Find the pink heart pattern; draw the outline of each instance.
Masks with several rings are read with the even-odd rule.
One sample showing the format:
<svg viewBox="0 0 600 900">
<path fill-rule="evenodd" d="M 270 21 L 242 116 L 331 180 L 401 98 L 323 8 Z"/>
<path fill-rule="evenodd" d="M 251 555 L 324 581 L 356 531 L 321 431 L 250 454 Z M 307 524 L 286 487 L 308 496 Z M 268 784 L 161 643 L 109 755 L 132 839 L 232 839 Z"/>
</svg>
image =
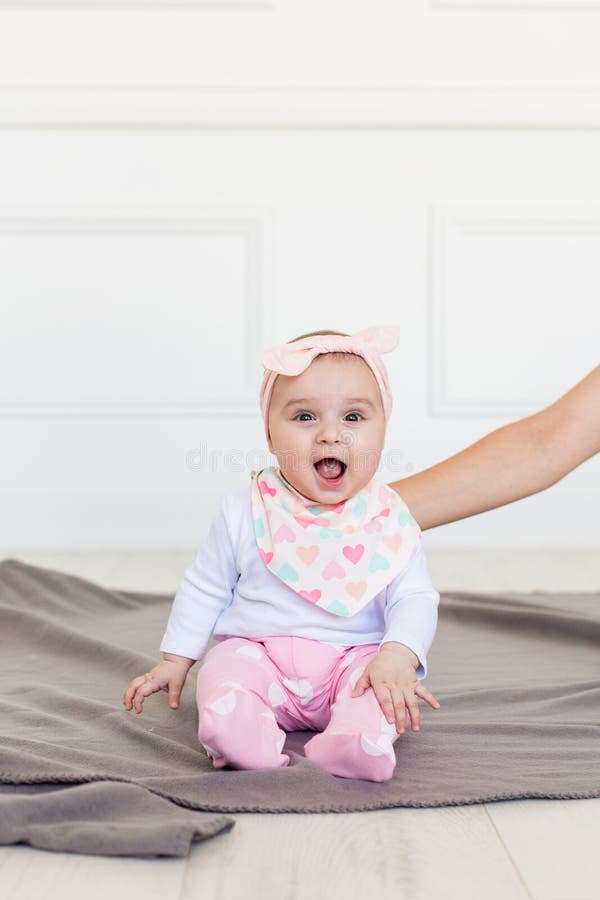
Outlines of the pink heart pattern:
<svg viewBox="0 0 600 900">
<path fill-rule="evenodd" d="M 386 504 L 392 500 L 394 495 L 392 493 L 385 485 L 380 485 L 378 493 L 378 498 L 381 503 Z"/>
<path fill-rule="evenodd" d="M 262 495 L 269 494 L 267 495 L 275 496 L 277 492 L 276 488 L 271 488 L 264 480 L 259 482 L 260 491 Z"/>
<path fill-rule="evenodd" d="M 375 518 L 365 524 L 364 528 L 367 533 L 379 532 L 382 530 L 382 526 Z"/>
<path fill-rule="evenodd" d="M 336 616 L 351 616 L 368 604 L 402 571 L 418 551 L 421 539 L 420 529 L 401 498 L 385 484 L 374 479 L 355 495 L 333 505 L 315 503 L 313 498 L 304 498 L 289 486 L 276 467 L 266 467 L 252 477 L 250 489 L 255 538 L 262 562 L 291 590 L 308 602 Z"/>
<path fill-rule="evenodd" d="M 296 553 L 303 561 L 307 566 L 312 564 L 312 563 L 319 553 L 319 547 L 317 546 L 303 547 L 301 546 L 296 548 Z"/>
<path fill-rule="evenodd" d="M 284 541 L 291 542 L 296 542 L 296 537 L 294 533 L 288 525 L 282 524 L 277 530 L 274 535 L 274 541 L 276 544 Z"/>
<path fill-rule="evenodd" d="M 401 533 L 397 533 L 397 534 L 389 536 L 387 535 L 383 536 L 383 543 L 392 550 L 392 552 L 396 553 L 402 542 L 402 537 Z"/>
<path fill-rule="evenodd" d="M 327 580 L 334 578 L 343 578 L 345 575 L 345 571 L 339 563 L 335 560 L 330 560 L 323 570 L 322 573 L 322 577 Z"/>
<path fill-rule="evenodd" d="M 362 597 L 365 592 L 367 588 L 367 581 L 361 581 L 357 583 L 346 583 L 346 589 L 347 593 L 351 595 L 354 599 L 358 600 Z"/>
<path fill-rule="evenodd" d="M 356 565 L 364 553 L 365 549 L 363 544 L 359 544 L 353 547 L 348 545 L 343 547 L 342 551 L 345 557 L 351 562 Z"/>
<path fill-rule="evenodd" d="M 306 529 L 312 524 L 317 524 L 321 527 L 329 527 L 329 520 L 321 518 L 320 520 L 314 517 L 303 515 L 295 515 L 294 518 L 296 522 Z"/>
<path fill-rule="evenodd" d="M 312 591 L 302 590 L 298 592 L 303 598 L 314 604 L 316 604 L 321 597 L 322 596 L 321 591 L 317 589 L 313 589 Z"/>
</svg>

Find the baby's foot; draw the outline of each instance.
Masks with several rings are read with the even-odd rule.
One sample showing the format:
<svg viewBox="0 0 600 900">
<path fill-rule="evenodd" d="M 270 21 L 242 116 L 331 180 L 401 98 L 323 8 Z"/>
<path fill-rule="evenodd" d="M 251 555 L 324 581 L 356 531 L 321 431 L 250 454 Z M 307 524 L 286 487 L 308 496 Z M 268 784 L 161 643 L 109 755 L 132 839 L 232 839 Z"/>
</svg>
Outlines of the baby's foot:
<svg viewBox="0 0 600 900">
<path fill-rule="evenodd" d="M 207 757 L 213 764 L 214 768 L 223 768 L 226 764 L 226 760 L 222 757 L 218 755 L 217 751 L 207 745 L 201 745 L 205 752 Z"/>
</svg>

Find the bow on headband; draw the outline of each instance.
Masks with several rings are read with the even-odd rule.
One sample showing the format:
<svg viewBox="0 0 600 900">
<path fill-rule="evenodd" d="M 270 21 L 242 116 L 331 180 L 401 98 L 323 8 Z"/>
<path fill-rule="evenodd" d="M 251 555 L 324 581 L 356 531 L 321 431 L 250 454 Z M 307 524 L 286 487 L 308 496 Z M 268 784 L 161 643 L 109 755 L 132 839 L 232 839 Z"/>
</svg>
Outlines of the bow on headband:
<svg viewBox="0 0 600 900">
<path fill-rule="evenodd" d="M 265 372 L 260 391 L 260 406 L 264 422 L 266 437 L 269 442 L 268 417 L 269 407 L 273 386 L 278 374 L 295 376 L 306 370 L 317 355 L 332 352 L 347 352 L 362 357 L 373 372 L 380 390 L 386 422 L 389 417 L 392 406 L 392 397 L 386 369 L 380 354 L 389 352 L 396 347 L 400 336 L 400 326 L 374 326 L 348 336 L 336 335 L 315 335 L 265 350 L 262 357 Z"/>
</svg>

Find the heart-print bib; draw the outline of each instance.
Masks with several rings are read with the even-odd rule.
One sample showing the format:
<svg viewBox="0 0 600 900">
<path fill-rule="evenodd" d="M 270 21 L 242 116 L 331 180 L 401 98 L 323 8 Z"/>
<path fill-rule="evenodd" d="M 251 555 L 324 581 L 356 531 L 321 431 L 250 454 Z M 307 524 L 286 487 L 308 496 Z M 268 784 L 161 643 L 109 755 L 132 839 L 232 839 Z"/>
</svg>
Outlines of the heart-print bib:
<svg viewBox="0 0 600 900">
<path fill-rule="evenodd" d="M 366 605 L 394 579 L 419 550 L 422 531 L 398 494 L 383 482 L 373 479 L 358 494 L 338 504 L 318 505 L 301 495 L 284 477 L 278 467 L 271 466 L 251 474 L 251 495 L 254 530 L 260 555 L 268 569 L 307 601 L 339 616 L 352 616 Z"/>
</svg>

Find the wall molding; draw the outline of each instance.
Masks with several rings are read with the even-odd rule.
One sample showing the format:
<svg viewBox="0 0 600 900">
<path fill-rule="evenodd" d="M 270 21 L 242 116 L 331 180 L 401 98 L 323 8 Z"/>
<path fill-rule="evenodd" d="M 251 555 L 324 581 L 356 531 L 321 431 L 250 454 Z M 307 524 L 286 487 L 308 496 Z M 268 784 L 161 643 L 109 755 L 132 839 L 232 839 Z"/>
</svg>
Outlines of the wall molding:
<svg viewBox="0 0 600 900">
<path fill-rule="evenodd" d="M 334 129 L 339 128 L 448 128 L 461 129 L 484 128 L 593 128 L 600 128 L 600 88 L 456 87 L 342 87 L 258 86 L 254 87 L 177 85 L 5 85 L 0 85 L 0 128 L 225 128 L 229 127 L 255 129 L 300 128 Z"/>
<path fill-rule="evenodd" d="M 137 9 L 157 9 L 163 11 L 181 10 L 188 11 L 215 12 L 275 11 L 276 5 L 270 0 L 0 0 L 0 12 L 4 9 L 11 11 L 35 9 L 41 11 L 68 10 L 74 11 L 99 10 L 115 11 Z M 600 0 L 429 0 L 429 9 L 433 14 L 437 11 L 470 10 L 475 12 L 496 11 L 511 13 L 538 11 L 547 12 L 557 11 L 562 13 L 585 12 L 593 12 L 600 9 Z"/>
<path fill-rule="evenodd" d="M 0 12 L 5 9 L 10 11 L 34 9 L 40 11 L 50 11 L 67 9 L 72 11 L 103 10 L 115 11 L 137 9 L 157 9 L 162 11 L 183 10 L 208 12 L 253 11 L 274 11 L 274 3 L 267 0 L 46 0 L 0 0 Z"/>
<path fill-rule="evenodd" d="M 142 216 L 138 208 L 135 215 L 106 211 L 97 214 L 90 211 L 65 214 L 31 213 L 24 215 L 0 216 L 0 235 L 69 234 L 79 235 L 117 234 L 165 234 L 234 235 L 243 238 L 246 246 L 246 269 L 244 281 L 244 346 L 239 350 L 244 356 L 244 390 L 239 396 L 198 402 L 92 402 L 88 403 L 55 401 L 42 403 L 34 402 L 0 402 L 0 419 L 124 419 L 255 418 L 257 414 L 256 369 L 263 342 L 261 271 L 262 264 L 261 227 L 259 218 L 225 217 L 218 218 L 145 209 Z"/>
<path fill-rule="evenodd" d="M 438 11 L 468 10 L 476 12 L 496 11 L 510 13 L 529 12 L 533 11 L 569 13 L 576 12 L 594 12 L 600 10 L 600 0 L 429 0 L 429 6 L 433 12 Z"/>
</svg>

